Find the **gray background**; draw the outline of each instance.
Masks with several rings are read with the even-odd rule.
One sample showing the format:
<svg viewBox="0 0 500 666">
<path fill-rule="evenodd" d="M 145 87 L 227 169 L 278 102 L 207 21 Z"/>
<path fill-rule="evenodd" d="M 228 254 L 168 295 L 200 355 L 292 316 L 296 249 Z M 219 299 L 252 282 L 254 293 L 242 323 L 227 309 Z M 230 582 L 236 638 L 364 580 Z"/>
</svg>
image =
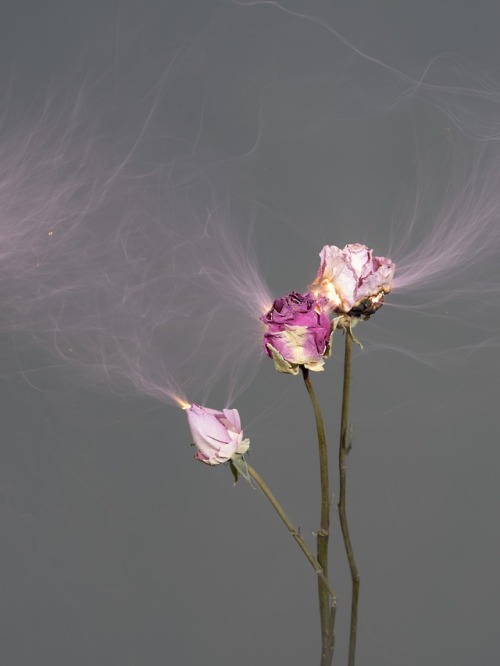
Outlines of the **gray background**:
<svg viewBox="0 0 500 666">
<path fill-rule="evenodd" d="M 255 326 L 235 297 L 219 311 L 221 281 L 199 281 L 197 262 L 238 272 L 203 230 L 210 211 L 225 210 L 210 219 L 227 240 L 252 246 L 273 297 L 310 283 L 322 244 L 366 243 L 412 270 L 420 263 L 410 255 L 444 223 L 467 174 L 483 175 L 494 194 L 498 104 L 500 8 L 486 1 L 465 7 L 453 2 L 284 2 L 282 6 L 207 1 L 143 2 L 3 2 L 1 11 L 2 177 L 2 303 L 0 514 L 0 662 L 9 665 L 304 664 L 319 660 L 315 576 L 265 500 L 242 482 L 234 487 L 228 470 L 195 464 L 183 413 L 164 397 L 176 381 L 193 400 L 220 408 L 227 399 L 239 409 L 252 446 L 252 460 L 311 544 L 319 515 L 318 475 L 312 416 L 300 379 L 275 374 L 270 361 L 261 362 Z M 356 332 L 366 346 L 355 353 L 352 404 L 355 446 L 349 458 L 349 517 L 361 578 L 358 663 L 385 666 L 495 664 L 498 658 L 498 548 L 498 258 L 497 205 L 493 193 L 488 229 L 467 241 L 468 217 L 455 210 L 448 228 L 465 230 L 460 250 L 434 282 L 424 280 L 390 295 L 386 306 Z M 313 378 L 323 403 L 334 471 L 342 362 L 340 338 L 326 372 Z M 337 663 L 345 663 L 349 590 L 346 563 L 334 523 L 332 569 L 339 602 Z M 415 200 L 422 204 L 406 245 Z M 61 243 L 43 246 L 53 227 Z M 432 62 L 424 88 L 414 84 Z M 244 346 L 244 366 L 236 367 Z M 30 270 L 41 256 L 41 270 Z"/>
</svg>

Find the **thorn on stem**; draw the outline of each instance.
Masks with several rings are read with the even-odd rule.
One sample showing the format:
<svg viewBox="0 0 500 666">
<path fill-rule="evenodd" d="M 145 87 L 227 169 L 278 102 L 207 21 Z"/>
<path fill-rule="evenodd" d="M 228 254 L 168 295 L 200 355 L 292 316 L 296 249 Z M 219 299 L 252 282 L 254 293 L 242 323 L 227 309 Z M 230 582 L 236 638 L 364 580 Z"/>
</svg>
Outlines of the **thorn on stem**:
<svg viewBox="0 0 500 666">
<path fill-rule="evenodd" d="M 349 441 L 347 445 L 345 446 L 346 454 L 349 454 L 352 448 L 353 444 L 353 428 L 352 424 L 350 424 L 349 433 Z"/>
</svg>

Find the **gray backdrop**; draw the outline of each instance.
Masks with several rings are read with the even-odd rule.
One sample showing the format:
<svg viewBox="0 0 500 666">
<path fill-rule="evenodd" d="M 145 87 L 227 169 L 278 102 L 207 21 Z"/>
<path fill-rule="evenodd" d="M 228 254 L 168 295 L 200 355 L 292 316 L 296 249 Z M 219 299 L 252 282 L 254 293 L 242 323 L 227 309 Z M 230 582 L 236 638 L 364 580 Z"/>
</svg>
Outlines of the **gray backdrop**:
<svg viewBox="0 0 500 666">
<path fill-rule="evenodd" d="M 355 351 L 352 404 L 354 447 L 349 459 L 348 511 L 361 580 L 358 663 L 373 666 L 494 664 L 498 658 L 498 547 L 498 302 L 497 141 L 500 8 L 486 1 L 465 7 L 453 2 L 330 2 L 236 3 L 215 1 L 19 2 L 1 4 L 2 147 L 1 151 L 2 301 L 0 516 L 0 662 L 7 665 L 307 664 L 318 662 L 319 634 L 314 574 L 262 496 L 242 482 L 233 487 L 230 470 L 195 464 L 184 414 L 167 398 L 175 382 L 193 400 L 213 407 L 238 406 L 252 446 L 252 460 L 311 544 L 319 516 L 318 472 L 312 415 L 300 377 L 278 376 L 260 350 L 251 304 L 256 287 L 235 252 L 254 257 L 273 297 L 308 286 L 324 244 L 366 243 L 406 270 L 407 280 L 373 319 L 356 330 L 365 347 Z M 313 377 L 323 405 L 331 449 L 334 490 L 342 346 L 339 336 L 326 372 Z M 349 596 L 348 574 L 336 520 L 332 538 L 332 570 L 339 601 L 336 663 L 346 663 Z M 249 285 L 238 299 L 224 279 Z M 425 274 L 436 247 L 433 280 Z"/>
</svg>

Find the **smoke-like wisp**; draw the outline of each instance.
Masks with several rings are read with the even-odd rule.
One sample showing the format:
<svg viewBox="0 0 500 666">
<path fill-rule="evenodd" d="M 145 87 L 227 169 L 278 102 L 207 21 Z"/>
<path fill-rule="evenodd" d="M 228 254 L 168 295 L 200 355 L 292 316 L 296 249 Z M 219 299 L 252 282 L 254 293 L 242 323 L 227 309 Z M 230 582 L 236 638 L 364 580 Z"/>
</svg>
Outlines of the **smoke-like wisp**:
<svg viewBox="0 0 500 666">
<path fill-rule="evenodd" d="M 297 100 L 304 90 L 324 90 L 326 99 L 308 97 L 314 109 L 305 114 L 302 136 L 315 133 L 332 121 L 392 117 L 400 133 L 400 115 L 417 117 L 410 124 L 419 177 L 412 211 L 402 204 L 392 230 L 389 222 L 380 223 L 392 240 L 391 248 L 382 248 L 368 238 L 349 237 L 348 242 L 366 242 L 396 262 L 395 302 L 412 290 L 434 303 L 467 294 L 469 299 L 499 298 L 498 284 L 484 284 L 500 248 L 500 132 L 497 128 L 500 93 L 455 64 L 445 69 L 443 60 L 432 61 L 418 77 L 411 77 L 356 48 L 323 23 L 293 13 L 285 26 L 277 3 L 255 3 L 254 10 L 274 11 L 268 35 L 255 45 L 242 44 L 240 57 L 245 63 L 251 54 L 265 53 L 251 68 L 228 64 L 215 85 L 200 85 L 200 67 L 211 84 L 224 51 L 216 40 L 229 21 L 235 31 L 253 8 L 230 8 L 218 27 L 201 34 L 166 72 L 157 88 L 142 100 L 142 112 L 123 117 L 121 95 L 116 104 L 93 98 L 89 86 L 81 88 L 71 105 L 48 100 L 35 121 L 4 116 L 0 146 L 0 291 L 4 331 L 26 334 L 66 363 L 79 367 L 87 382 L 120 382 L 161 400 L 176 401 L 195 394 L 201 402 L 222 377 L 228 380 L 230 401 L 251 379 L 262 353 L 260 316 L 274 300 L 258 267 L 255 242 L 263 249 L 270 274 L 292 270 L 285 247 L 294 224 L 264 228 L 254 215 L 259 188 L 252 182 L 246 202 L 243 197 L 249 169 L 256 169 L 268 156 L 269 144 L 296 133 L 300 113 L 291 113 L 280 126 L 276 118 L 292 91 Z M 320 40 L 326 51 L 315 44 L 310 64 L 295 72 L 295 59 L 285 68 L 291 45 L 299 33 L 302 42 Z M 326 239 L 313 218 L 301 232 L 320 251 L 322 243 L 339 244 L 333 228 Z M 247 139 L 233 151 L 226 149 L 220 123 L 234 123 L 239 139 L 244 125 Z M 195 102 L 172 113 L 172 94 L 181 92 Z M 447 128 L 423 158 L 421 147 L 438 126 Z M 116 128 L 104 132 L 95 117 L 117 117 Z M 335 72 L 327 70 L 336 54 L 343 57 Z M 317 266 L 310 266 L 303 288 L 314 278 Z M 313 88 L 307 74 L 320 64 Z M 253 110 L 238 124 L 242 108 Z M 180 121 L 186 107 L 193 117 Z M 436 82 L 448 75 L 452 84 Z M 267 179 L 257 174 L 263 190 Z M 289 289 L 301 289 L 294 280 Z M 212 148 L 219 138 L 222 147 Z"/>
<path fill-rule="evenodd" d="M 438 304 L 460 298 L 467 302 L 467 308 L 474 308 L 478 300 L 498 299 L 499 293 L 496 283 L 487 281 L 500 247 L 500 156 L 499 145 L 472 146 L 470 155 L 454 150 L 452 158 L 433 170 L 432 178 L 436 180 L 430 183 L 429 164 L 423 177 L 427 181 L 416 194 L 414 208 L 403 222 L 397 221 L 391 255 L 395 257 L 398 267 L 394 285 L 395 293 L 413 291 L 427 292 L 429 300 Z"/>
<path fill-rule="evenodd" d="M 78 99 L 71 111 L 54 116 L 54 105 L 48 102 L 37 124 L 5 127 L 0 149 L 0 202 L 2 233 L 0 284 L 4 331 L 27 334 L 38 344 L 52 351 L 64 362 L 79 367 L 87 383 L 122 382 L 161 400 L 179 402 L 191 388 L 203 397 L 222 375 L 230 375 L 230 394 L 243 386 L 238 371 L 258 345 L 259 315 L 272 301 L 258 272 L 252 251 L 231 225 L 230 203 L 214 205 L 213 185 L 201 177 L 187 158 L 180 167 L 175 161 L 143 171 L 136 155 L 121 157 L 116 147 L 100 139 L 84 120 L 85 113 Z M 180 171 L 183 179 L 175 183 Z"/>
</svg>

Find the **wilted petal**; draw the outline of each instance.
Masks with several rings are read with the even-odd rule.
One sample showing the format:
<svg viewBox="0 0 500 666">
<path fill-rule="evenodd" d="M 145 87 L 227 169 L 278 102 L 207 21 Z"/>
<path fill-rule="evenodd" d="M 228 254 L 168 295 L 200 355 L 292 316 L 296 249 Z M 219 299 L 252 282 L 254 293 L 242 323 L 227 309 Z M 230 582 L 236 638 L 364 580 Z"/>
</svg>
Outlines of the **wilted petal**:
<svg viewBox="0 0 500 666">
<path fill-rule="evenodd" d="M 321 370 L 324 363 L 324 358 L 328 351 L 328 346 L 331 328 L 329 318 L 318 302 L 309 294 L 300 294 L 294 292 L 275 301 L 272 308 L 260 319 L 266 324 L 267 329 L 264 335 L 264 348 L 268 355 L 274 360 L 276 369 L 281 372 L 297 375 L 299 366 L 303 365 L 314 370 Z"/>
<path fill-rule="evenodd" d="M 315 280 L 310 287 L 311 291 L 317 298 L 322 300 L 330 311 L 334 313 L 367 318 L 382 306 L 384 294 L 391 292 L 395 266 L 390 259 L 383 257 L 373 257 L 373 251 L 365 245 L 359 244 L 350 244 L 345 246 L 343 250 L 335 246 L 325 246 L 320 253 L 320 266 Z"/>
</svg>

